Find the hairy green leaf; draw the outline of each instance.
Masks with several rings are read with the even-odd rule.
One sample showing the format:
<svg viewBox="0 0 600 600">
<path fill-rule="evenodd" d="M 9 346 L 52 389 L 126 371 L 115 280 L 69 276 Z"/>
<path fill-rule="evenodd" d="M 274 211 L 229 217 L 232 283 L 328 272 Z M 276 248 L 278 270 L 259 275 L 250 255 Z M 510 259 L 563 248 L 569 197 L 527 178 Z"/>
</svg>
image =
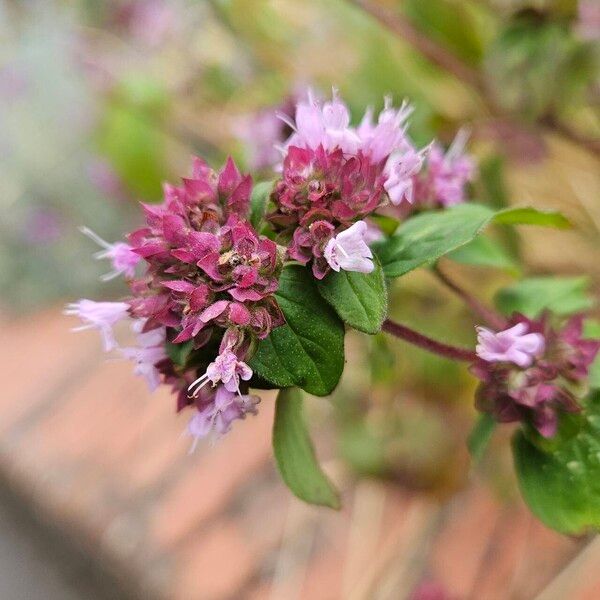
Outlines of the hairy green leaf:
<svg viewBox="0 0 600 600">
<path fill-rule="evenodd" d="M 317 461 L 312 443 L 304 420 L 302 393 L 296 387 L 280 390 L 276 403 L 276 408 L 273 432 L 273 443 L 274 453 L 279 471 L 284 481 L 291 491 L 299 498 L 311 504 L 326 506 L 336 509 L 340 509 L 340 500 L 338 492 L 321 469 Z"/>
<path fill-rule="evenodd" d="M 338 383 L 344 367 L 344 325 L 333 310 L 323 300 L 317 290 L 315 279 L 307 269 L 298 265 L 288 265 L 282 273 L 276 298 L 286 318 L 286 324 L 273 330 L 268 337 L 260 342 L 256 353 L 250 361 L 250 365 L 260 377 L 279 387 L 297 386 L 312 394 L 322 396 L 330 394 Z"/>
<path fill-rule="evenodd" d="M 447 258 L 456 262 L 469 265 L 502 269 L 517 276 L 520 272 L 520 268 L 512 257 L 496 240 L 484 235 L 480 235 L 467 244 L 448 254 Z"/>
<path fill-rule="evenodd" d="M 441 257 L 469 243 L 481 233 L 485 227 L 492 223 L 505 224 L 535 224 L 554 227 L 563 225 L 563 221 L 557 213 L 541 212 L 531 208 L 516 208 L 504 209 L 497 212 L 483 205 L 467 203 L 446 210 L 423 213 L 407 220 L 397 230 L 395 234 L 388 239 L 374 244 L 373 248 L 380 260 L 386 277 L 399 277 L 420 266 L 437 260 Z"/>
<path fill-rule="evenodd" d="M 534 514 L 548 526 L 565 534 L 579 535 L 600 528 L 600 395 L 596 394 L 589 401 L 584 417 L 584 424 L 578 433 L 551 451 L 544 451 L 529 441 L 522 431 L 517 432 L 513 440 L 513 454 L 519 485 L 525 500 Z"/>
<path fill-rule="evenodd" d="M 331 272 L 321 281 L 316 284 L 321 295 L 334 309 L 342 320 L 350 326 L 365 333 L 374 334 L 380 330 L 387 313 L 387 294 L 385 280 L 379 261 L 375 260 L 376 269 L 371 273 L 367 274 L 347 271 Z"/>
</svg>

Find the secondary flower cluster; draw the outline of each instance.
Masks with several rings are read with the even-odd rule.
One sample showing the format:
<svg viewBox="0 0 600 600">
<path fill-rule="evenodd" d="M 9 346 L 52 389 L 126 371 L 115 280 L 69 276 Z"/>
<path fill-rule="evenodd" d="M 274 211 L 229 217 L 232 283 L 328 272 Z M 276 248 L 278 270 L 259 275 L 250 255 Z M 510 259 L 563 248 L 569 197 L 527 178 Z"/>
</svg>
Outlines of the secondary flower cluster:
<svg viewBox="0 0 600 600">
<path fill-rule="evenodd" d="M 284 324 L 284 318 L 274 297 L 282 264 L 282 255 L 275 242 L 258 235 L 247 220 L 252 184 L 250 176 L 242 176 L 231 159 L 218 174 L 199 159 L 194 159 L 192 178 L 185 179 L 180 187 L 166 185 L 164 202 L 159 205 L 143 205 L 147 225 L 129 234 L 128 241 L 109 244 L 87 229 L 82 231 L 104 248 L 95 257 L 109 259 L 115 270 L 104 278 L 123 275 L 128 279 L 132 295 L 121 302 L 98 302 L 83 300 L 69 306 L 66 312 L 80 317 L 85 324 L 80 328 L 98 328 L 102 333 L 105 350 L 116 350 L 125 358 L 134 360 L 136 373 L 144 376 L 152 390 L 162 381 L 173 386 L 178 395 L 178 410 L 193 402 L 199 409 L 189 428 L 195 436 L 227 432 L 233 420 L 254 412 L 258 399 L 241 392 L 253 373 L 243 361 L 254 340 L 266 338 L 274 327 Z M 192 367 L 184 360 L 178 364 L 168 357 L 167 347 L 180 348 L 187 341 L 193 349 L 210 348 Z M 119 348 L 112 329 L 118 322 L 129 319 L 137 336 L 137 346 Z M 138 263 L 144 261 L 146 270 L 137 277 Z M 205 374 L 197 377 L 204 367 Z"/>
<path fill-rule="evenodd" d="M 366 226 L 354 229 L 352 235 L 353 261 L 344 266 L 343 242 L 335 245 L 343 250 L 332 259 L 331 240 L 389 203 L 400 207 L 401 213 L 407 213 L 410 206 L 426 208 L 447 207 L 464 201 L 464 188 L 474 175 L 474 162 L 464 153 L 465 133 L 459 134 L 447 153 L 436 143 L 418 152 L 406 134 L 406 122 L 413 109 L 405 103 L 398 109 L 393 108 L 388 98 L 375 123 L 372 109 L 368 109 L 358 127 L 351 127 L 348 109 L 334 90 L 331 102 L 319 103 L 309 92 L 307 100 L 298 102 L 294 121 L 282 116 L 293 132 L 283 147 L 284 157 L 281 176 L 272 194 L 274 209 L 267 217 L 282 239 L 289 243 L 288 253 L 291 258 L 303 264 L 311 263 L 314 276 L 320 280 L 332 269 L 344 268 L 364 272 L 373 271 L 372 255 L 365 246 L 358 243 L 367 233 Z M 421 173 L 426 160 L 428 169 Z"/>
<path fill-rule="evenodd" d="M 345 256 L 343 239 L 335 243 L 339 250 L 332 261 L 331 240 L 387 203 L 399 204 L 405 200 L 411 203 L 413 196 L 412 177 L 419 171 L 423 163 L 424 151 L 417 152 L 405 134 L 405 123 L 412 110 L 406 105 L 394 110 L 388 100 L 376 123 L 369 109 L 357 128 L 350 126 L 350 115 L 347 107 L 334 92 L 332 101 L 321 104 L 309 93 L 308 99 L 297 104 L 295 120 L 288 123 L 294 132 L 284 146 L 285 155 L 281 178 L 276 184 L 271 198 L 275 208 L 267 217 L 282 239 L 289 241 L 288 255 L 303 264 L 311 263 L 314 276 L 320 280 L 333 268 L 344 267 L 340 259 Z M 367 228 L 361 227 L 352 231 L 353 269 L 368 273 L 374 268 L 367 246 L 359 243 Z"/>
<path fill-rule="evenodd" d="M 468 137 L 465 131 L 461 129 L 446 152 L 439 143 L 434 142 L 429 149 L 424 170 L 413 177 L 414 199 L 414 204 L 420 208 L 450 207 L 465 201 L 465 191 L 467 184 L 473 180 L 476 170 L 474 161 L 471 156 L 465 154 L 465 145 Z"/>
<path fill-rule="evenodd" d="M 583 318 L 579 316 L 571 317 L 560 330 L 553 327 L 547 314 L 539 320 L 531 320 L 519 314 L 514 314 L 511 328 L 497 333 L 483 327 L 478 327 L 478 343 L 476 351 L 480 360 L 472 366 L 472 372 L 482 381 L 477 394 L 476 405 L 479 410 L 492 414 L 499 422 L 529 421 L 544 437 L 551 437 L 556 434 L 559 411 L 577 412 L 581 409 L 578 399 L 582 396 L 581 389 L 588 375 L 590 367 L 600 348 L 600 340 L 583 339 Z"/>
</svg>

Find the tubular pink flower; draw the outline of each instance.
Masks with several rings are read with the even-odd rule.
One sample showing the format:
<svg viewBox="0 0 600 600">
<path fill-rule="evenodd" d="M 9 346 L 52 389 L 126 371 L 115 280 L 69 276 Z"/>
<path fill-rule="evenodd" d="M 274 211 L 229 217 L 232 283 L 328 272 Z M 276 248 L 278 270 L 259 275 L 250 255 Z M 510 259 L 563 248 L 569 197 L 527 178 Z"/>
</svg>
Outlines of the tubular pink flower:
<svg viewBox="0 0 600 600">
<path fill-rule="evenodd" d="M 311 90 L 308 91 L 308 97 L 306 101 L 299 101 L 296 108 L 295 121 L 287 123 L 295 130 L 287 142 L 286 147 L 293 146 L 315 150 L 320 146 L 329 152 L 339 146 L 344 153 L 356 153 L 360 142 L 360 138 L 354 129 L 350 128 L 350 116 L 347 106 L 339 97 L 337 90 L 333 89 L 332 94 L 332 100 L 321 105 L 315 98 Z"/>
<path fill-rule="evenodd" d="M 596 41 L 600 40 L 600 4 L 595 0 L 579 0 L 578 5 L 578 20 L 575 29 L 580 38 L 587 41 Z"/>
<path fill-rule="evenodd" d="M 128 317 L 130 305 L 123 302 L 97 302 L 86 299 L 82 299 L 75 303 L 68 304 L 63 314 L 76 316 L 84 322 L 84 325 L 74 328 L 73 331 L 80 331 L 95 328 L 99 330 L 102 335 L 104 350 L 109 351 L 117 347 L 112 328 L 118 322 Z"/>
<path fill-rule="evenodd" d="M 369 247 L 365 241 L 365 236 L 367 232 L 367 224 L 363 221 L 358 221 L 349 228 L 330 239 L 325 248 L 324 252 L 324 256 L 331 268 L 337 272 L 341 269 L 364 273 L 369 273 L 374 270 L 373 255 Z"/>
<path fill-rule="evenodd" d="M 477 355 L 482 359 L 488 362 L 511 362 L 522 368 L 530 367 L 535 358 L 539 357 L 545 350 L 545 340 L 543 335 L 539 333 L 527 333 L 528 327 L 526 323 L 521 322 L 506 330 L 496 333 L 484 327 L 477 327 L 478 337 L 478 344 L 476 348 Z"/>
<path fill-rule="evenodd" d="M 135 276 L 135 271 L 136 265 L 141 261 L 141 256 L 133 251 L 131 246 L 124 242 L 116 242 L 112 244 L 107 242 L 90 229 L 83 226 L 80 231 L 99 245 L 105 249 L 94 254 L 94 258 L 99 259 L 110 259 L 114 270 L 100 277 L 104 281 L 109 281 L 121 275 L 131 279 Z"/>
<path fill-rule="evenodd" d="M 157 389 L 160 383 L 160 372 L 156 365 L 167 358 L 165 347 L 166 335 L 166 327 L 160 327 L 143 333 L 143 329 L 147 321 L 146 319 L 137 319 L 132 323 L 132 328 L 137 334 L 136 338 L 137 344 L 135 347 L 120 348 L 119 351 L 122 356 L 127 359 L 135 362 L 134 374 L 143 377 L 146 381 L 149 389 L 152 393 Z"/>
<path fill-rule="evenodd" d="M 429 147 L 417 152 L 412 147 L 408 147 L 405 152 L 392 155 L 388 160 L 385 169 L 386 179 L 384 187 L 393 205 L 400 205 L 405 199 L 408 203 L 412 204 L 414 200 L 414 178 L 422 168 L 425 154 L 429 151 Z"/>
<path fill-rule="evenodd" d="M 260 397 L 253 395 L 239 395 L 220 385 L 216 390 L 213 399 L 200 404 L 197 411 L 188 424 L 188 432 L 195 440 L 190 451 L 193 452 L 199 440 L 213 434 L 220 436 L 228 432 L 231 428 L 233 421 L 237 419 L 244 419 L 247 414 L 257 414 L 256 406 L 260 401 Z"/>
<path fill-rule="evenodd" d="M 424 188 L 428 188 L 433 200 L 446 208 L 463 202 L 466 184 L 473 180 L 475 172 L 475 165 L 473 159 L 465 153 L 465 147 L 469 134 L 464 130 L 460 130 L 445 154 L 439 143 L 433 145 L 429 154 L 427 162 L 427 173 L 424 177 L 426 183 Z"/>
<path fill-rule="evenodd" d="M 193 397 L 197 396 L 201 388 L 209 382 L 214 386 L 221 382 L 227 391 L 241 394 L 239 387 L 240 383 L 240 379 L 247 381 L 252 377 L 253 373 L 252 369 L 243 361 L 239 361 L 237 356 L 230 349 L 226 349 L 217 356 L 214 362 L 209 364 L 205 373 L 190 384 L 188 390 Z"/>
<path fill-rule="evenodd" d="M 405 100 L 399 109 L 393 109 L 391 97 L 386 97 L 384 109 L 379 115 L 377 124 L 373 125 L 373 114 L 372 109 L 368 108 L 357 130 L 357 134 L 360 139 L 360 151 L 374 163 L 378 163 L 387 158 L 394 152 L 404 150 L 410 145 L 406 137 L 406 121 L 414 109 Z"/>
</svg>

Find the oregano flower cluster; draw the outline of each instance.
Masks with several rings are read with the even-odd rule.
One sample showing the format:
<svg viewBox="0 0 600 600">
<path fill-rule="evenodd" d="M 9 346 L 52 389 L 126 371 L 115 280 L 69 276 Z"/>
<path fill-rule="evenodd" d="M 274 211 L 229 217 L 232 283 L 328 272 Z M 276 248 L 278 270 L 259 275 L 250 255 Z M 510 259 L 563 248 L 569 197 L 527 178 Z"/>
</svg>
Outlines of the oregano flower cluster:
<svg viewBox="0 0 600 600">
<path fill-rule="evenodd" d="M 500 422 L 529 421 L 545 438 L 556 435 L 560 411 L 575 413 L 580 412 L 582 408 L 578 401 L 580 394 L 580 386 L 586 382 L 590 367 L 600 349 L 600 340 L 583 339 L 583 319 L 580 315 L 573 317 L 558 329 L 554 328 L 549 314 L 544 314 L 540 320 L 532 320 L 520 314 L 514 314 L 511 328 L 495 333 L 484 327 L 478 327 L 478 344 L 476 349 L 479 360 L 472 366 L 472 372 L 482 381 L 476 396 L 476 407 L 491 414 Z"/>
<path fill-rule="evenodd" d="M 419 267 L 427 268 L 476 238 L 489 225 L 506 223 L 564 227 L 563 216 L 530 208 L 496 210 L 466 201 L 477 170 L 474 159 L 466 152 L 467 135 L 461 130 L 446 151 L 438 141 L 417 149 L 408 135 L 409 104 L 394 108 L 389 98 L 376 118 L 371 109 L 353 126 L 348 108 L 335 91 L 330 101 L 321 102 L 311 93 L 296 105 L 294 117 L 279 115 L 292 135 L 277 148 L 281 158 L 273 167 L 273 182 L 254 182 L 229 159 L 218 172 L 194 157 L 191 176 L 177 186 L 165 184 L 162 204 L 142 204 L 145 224 L 112 245 L 85 227 L 82 231 L 102 247 L 95 258 L 110 260 L 113 269 L 105 278 L 124 276 L 130 292 L 117 302 L 95 302 L 86 298 L 68 306 L 66 312 L 84 321 L 78 329 L 97 328 L 102 336 L 104 348 L 134 362 L 135 373 L 145 378 L 152 391 L 162 384 L 172 387 L 178 411 L 190 406 L 195 410 L 188 429 L 195 440 L 227 433 L 235 421 L 256 413 L 260 398 L 255 391 L 265 388 L 281 389 L 275 428 L 277 444 L 291 444 L 277 459 L 294 450 L 299 437 L 287 434 L 282 422 L 300 417 L 293 407 L 299 388 L 320 396 L 333 392 L 344 366 L 344 332 L 349 327 L 372 335 L 384 331 L 444 357 L 471 363 L 471 372 L 480 382 L 474 406 L 500 423 L 523 422 L 549 439 L 557 435 L 563 415 L 585 412 L 590 372 L 600 348 L 600 340 L 584 335 L 586 317 L 578 313 L 565 320 L 547 310 L 540 315 L 511 314 L 508 319 L 443 279 L 475 312 L 477 346 L 472 350 L 441 342 L 388 319 L 388 288 L 393 279 Z M 334 506 L 338 503 L 332 487 L 325 497 L 309 497 L 289 474 L 295 465 L 280 465 L 292 490 L 308 501 Z M 136 343 L 121 347 L 113 328 L 122 320 L 129 323 Z M 314 477 L 330 486 L 316 464 L 305 464 L 297 478 Z"/>
</svg>

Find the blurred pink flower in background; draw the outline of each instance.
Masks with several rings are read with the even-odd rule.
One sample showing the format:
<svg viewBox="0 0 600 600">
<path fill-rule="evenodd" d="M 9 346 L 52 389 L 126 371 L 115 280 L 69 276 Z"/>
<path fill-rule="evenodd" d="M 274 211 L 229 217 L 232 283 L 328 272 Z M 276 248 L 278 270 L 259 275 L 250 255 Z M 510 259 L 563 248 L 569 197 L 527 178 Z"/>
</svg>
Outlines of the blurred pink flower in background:
<svg viewBox="0 0 600 600">
<path fill-rule="evenodd" d="M 170 34 L 175 30 L 178 22 L 176 8 L 173 2 L 168 2 L 164 0 L 130 0 L 117 12 L 116 19 L 118 23 L 125 26 L 133 37 L 149 47 L 159 46 L 165 39 Z"/>
<path fill-rule="evenodd" d="M 13 101 L 23 96 L 28 91 L 28 80 L 23 70 L 14 64 L 9 64 L 0 69 L 0 99 L 7 101 Z"/>
<path fill-rule="evenodd" d="M 581 38 L 588 41 L 600 41 L 600 1 L 596 0 L 580 0 L 578 4 L 578 21 L 576 25 L 576 31 Z"/>
<path fill-rule="evenodd" d="M 26 242 L 31 245 L 45 245 L 53 243 L 59 240 L 64 232 L 64 223 L 61 214 L 57 211 L 49 207 L 33 207 L 29 213 L 24 224 L 23 237 Z"/>
<path fill-rule="evenodd" d="M 121 200 L 129 199 L 121 179 L 109 162 L 101 158 L 96 157 L 90 160 L 87 165 L 87 175 L 90 182 L 99 192 L 110 198 L 115 198 Z"/>
</svg>

